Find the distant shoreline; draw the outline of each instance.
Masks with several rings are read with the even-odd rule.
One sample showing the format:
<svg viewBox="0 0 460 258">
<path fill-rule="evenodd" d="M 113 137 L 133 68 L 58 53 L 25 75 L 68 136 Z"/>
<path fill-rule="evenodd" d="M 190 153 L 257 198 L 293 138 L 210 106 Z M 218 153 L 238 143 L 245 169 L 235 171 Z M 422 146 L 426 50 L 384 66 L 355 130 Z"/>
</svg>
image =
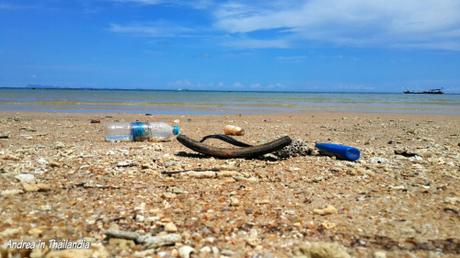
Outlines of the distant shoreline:
<svg viewBox="0 0 460 258">
<path fill-rule="evenodd" d="M 98 88 L 84 87 L 80 88 L 76 87 L 29 87 L 26 86 L 22 87 L 0 86 L 0 90 L 64 90 L 99 91 L 138 91 L 161 92 L 214 92 L 223 93 L 227 92 L 232 93 L 294 93 L 326 94 L 403 94 L 403 92 L 398 92 L 362 91 L 312 91 L 290 90 L 283 91 L 269 90 L 268 91 L 262 90 L 216 90 L 194 89 L 156 89 L 134 88 Z M 447 92 L 443 95 L 460 95 L 460 93 L 451 93 Z"/>
</svg>

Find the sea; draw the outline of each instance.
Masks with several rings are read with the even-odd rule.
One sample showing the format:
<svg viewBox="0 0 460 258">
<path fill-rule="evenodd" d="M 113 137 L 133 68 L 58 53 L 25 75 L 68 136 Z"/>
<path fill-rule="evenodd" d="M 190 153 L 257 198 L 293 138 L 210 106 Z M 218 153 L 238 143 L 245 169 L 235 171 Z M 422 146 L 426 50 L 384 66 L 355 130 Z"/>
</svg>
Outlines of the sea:
<svg viewBox="0 0 460 258">
<path fill-rule="evenodd" d="M 428 114 L 453 115 L 460 115 L 460 94 L 429 95 L 394 93 L 352 93 L 330 92 L 252 92 L 218 91 L 164 90 L 65 89 L 0 88 L 0 111 L 29 112 L 106 113 L 156 114 L 186 115 L 259 114 L 297 112 L 350 112 L 383 113 Z"/>
</svg>

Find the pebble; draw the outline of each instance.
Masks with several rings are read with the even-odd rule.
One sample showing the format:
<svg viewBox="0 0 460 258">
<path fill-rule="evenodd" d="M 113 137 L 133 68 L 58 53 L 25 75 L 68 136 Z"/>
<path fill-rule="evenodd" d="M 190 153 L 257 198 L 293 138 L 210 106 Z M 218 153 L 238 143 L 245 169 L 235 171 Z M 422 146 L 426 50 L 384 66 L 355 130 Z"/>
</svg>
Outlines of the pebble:
<svg viewBox="0 0 460 258">
<path fill-rule="evenodd" d="M 21 232 L 23 230 L 20 228 L 8 228 L 4 230 L 5 231 L 0 232 L 0 237 L 5 238 L 10 237 L 17 234 Z"/>
<path fill-rule="evenodd" d="M 336 224 L 332 222 L 324 221 L 326 222 L 324 222 L 320 224 L 321 228 L 328 230 L 336 227 Z"/>
<path fill-rule="evenodd" d="M 23 191 L 19 189 L 10 189 L 8 190 L 4 190 L 0 192 L 0 195 L 3 196 L 9 196 L 16 195 L 22 193 L 23 193 Z"/>
<path fill-rule="evenodd" d="M 444 199 L 444 203 L 448 204 L 457 205 L 455 204 L 460 203 L 460 198 L 458 197 L 447 197 Z"/>
<path fill-rule="evenodd" d="M 184 175 L 195 178 L 200 179 L 210 178 L 214 178 L 217 177 L 217 173 L 213 171 L 205 171 L 201 172 L 191 171 L 193 172 L 181 173 Z"/>
<path fill-rule="evenodd" d="M 116 246 L 123 250 L 129 250 L 135 247 L 136 245 L 133 240 L 122 239 L 116 238 L 112 238 L 110 239 L 109 240 L 109 245 Z"/>
<path fill-rule="evenodd" d="M 178 234 L 166 234 L 168 235 L 155 236 L 151 236 L 139 237 L 138 242 L 140 242 L 145 243 L 148 247 L 155 248 L 157 247 L 171 245 L 181 241 L 182 239 L 180 235 Z"/>
<path fill-rule="evenodd" d="M 147 249 L 143 251 L 138 251 L 134 252 L 133 256 L 136 257 L 142 258 L 146 257 L 150 257 L 155 256 L 153 255 L 157 252 L 156 251 L 155 249 Z"/>
<path fill-rule="evenodd" d="M 195 252 L 195 249 L 190 246 L 184 245 L 186 246 L 181 246 L 178 251 L 179 252 L 179 256 L 182 258 L 190 258 L 190 254 L 193 252 Z"/>
<path fill-rule="evenodd" d="M 240 202 L 236 197 L 231 197 L 230 200 L 230 205 L 233 206 L 239 206 Z"/>
<path fill-rule="evenodd" d="M 43 191 L 47 191 L 51 189 L 51 186 L 47 184 L 41 183 L 36 183 L 38 184 L 32 183 L 22 183 L 22 185 L 23 189 L 27 192 L 34 192 Z"/>
<path fill-rule="evenodd" d="M 235 253 L 231 250 L 227 249 L 223 249 L 221 252 L 222 255 L 232 257 L 234 254 Z"/>
<path fill-rule="evenodd" d="M 29 234 L 33 236 L 38 236 L 42 233 L 44 232 L 40 229 L 38 228 L 33 228 L 29 230 L 28 233 Z"/>
<path fill-rule="evenodd" d="M 331 242 L 306 242 L 299 246 L 299 251 L 308 257 L 329 258 L 351 258 L 351 256 L 347 253 L 345 248 L 341 245 L 337 243 Z"/>
<path fill-rule="evenodd" d="M 208 253 L 211 253 L 212 250 L 211 249 L 209 246 L 205 246 L 203 247 L 199 250 L 201 254 L 202 253 L 204 254 Z"/>
<path fill-rule="evenodd" d="M 338 213 L 338 211 L 334 206 L 330 205 L 328 205 L 328 206 L 322 209 L 314 209 L 313 212 L 314 214 L 323 215 L 321 216 L 325 215 L 336 214 Z"/>
<path fill-rule="evenodd" d="M 35 181 L 35 176 L 31 174 L 23 173 L 19 174 L 14 177 L 19 180 L 22 183 L 34 183 Z"/>
<path fill-rule="evenodd" d="M 66 145 L 64 143 L 60 142 L 56 142 L 54 145 L 54 149 L 62 149 L 66 147 Z"/>
<path fill-rule="evenodd" d="M 37 158 L 37 163 L 41 164 L 39 165 L 44 165 L 48 164 L 48 162 L 45 158 L 41 157 L 38 159 Z"/>
<path fill-rule="evenodd" d="M 174 223 L 170 222 L 171 223 L 167 223 L 164 227 L 165 231 L 169 233 L 173 233 L 178 231 L 177 227 Z"/>
<path fill-rule="evenodd" d="M 410 157 L 409 160 L 413 162 L 416 162 L 423 161 L 423 158 L 419 156 L 412 156 L 414 157 Z"/>
<path fill-rule="evenodd" d="M 373 257 L 376 258 L 386 258 L 386 252 L 382 251 L 376 251 L 373 253 Z"/>
<path fill-rule="evenodd" d="M 129 160 L 124 160 L 126 161 L 120 161 L 117 163 L 117 167 L 127 167 L 134 166 L 134 165 L 133 161 Z"/>
<path fill-rule="evenodd" d="M 182 189 L 178 187 L 171 187 L 170 190 L 172 193 L 177 194 L 182 194 L 187 192 Z"/>
<path fill-rule="evenodd" d="M 388 163 L 388 160 L 384 158 L 380 157 L 374 157 L 370 159 L 369 162 L 373 164 L 383 164 Z"/>
<path fill-rule="evenodd" d="M 54 250 L 48 253 L 45 257 L 46 258 L 88 258 L 93 257 L 93 253 L 92 250 L 88 249 L 67 249 L 63 250 Z"/>
</svg>

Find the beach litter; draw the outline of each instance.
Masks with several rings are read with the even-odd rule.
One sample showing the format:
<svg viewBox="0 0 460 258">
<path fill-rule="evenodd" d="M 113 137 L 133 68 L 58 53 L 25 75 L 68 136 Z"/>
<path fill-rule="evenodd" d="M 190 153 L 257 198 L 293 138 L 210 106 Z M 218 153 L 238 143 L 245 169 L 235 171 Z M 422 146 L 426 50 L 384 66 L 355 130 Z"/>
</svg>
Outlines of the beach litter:
<svg viewBox="0 0 460 258">
<path fill-rule="evenodd" d="M 244 143 L 225 135 L 213 135 L 204 137 L 201 141 L 197 141 L 188 137 L 185 135 L 179 135 L 176 139 L 183 145 L 188 148 L 205 155 L 217 158 L 256 158 L 264 155 L 281 149 L 291 144 L 292 141 L 290 137 L 286 136 L 280 138 L 270 142 L 263 144 L 254 146 Z M 224 141 L 233 145 L 239 146 L 242 148 L 224 148 L 214 147 L 203 143 L 205 139 L 214 138 Z"/>
<path fill-rule="evenodd" d="M 330 143 L 316 143 L 315 146 L 319 151 L 322 154 L 329 156 L 335 156 L 340 159 L 352 161 L 357 161 L 360 157 L 360 153 L 359 149 L 355 148 L 355 147 L 338 144 Z"/>
</svg>

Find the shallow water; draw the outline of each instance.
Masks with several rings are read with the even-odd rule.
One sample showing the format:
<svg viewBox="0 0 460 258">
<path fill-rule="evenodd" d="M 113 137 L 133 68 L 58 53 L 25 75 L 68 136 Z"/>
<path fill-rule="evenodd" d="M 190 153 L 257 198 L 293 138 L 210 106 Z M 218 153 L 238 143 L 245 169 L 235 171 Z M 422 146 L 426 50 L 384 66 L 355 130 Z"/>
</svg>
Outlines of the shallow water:
<svg viewBox="0 0 460 258">
<path fill-rule="evenodd" d="M 460 94 L 430 95 L 408 95 L 400 93 L 318 93 L 296 92 L 228 92 L 206 91 L 109 90 L 66 89 L 0 89 L 0 111 L 31 111 L 54 112 L 104 112 L 170 114 L 203 114 L 207 115 L 218 114 L 253 114 L 283 112 L 314 111 L 373 112 L 435 114 L 460 115 Z"/>
</svg>

